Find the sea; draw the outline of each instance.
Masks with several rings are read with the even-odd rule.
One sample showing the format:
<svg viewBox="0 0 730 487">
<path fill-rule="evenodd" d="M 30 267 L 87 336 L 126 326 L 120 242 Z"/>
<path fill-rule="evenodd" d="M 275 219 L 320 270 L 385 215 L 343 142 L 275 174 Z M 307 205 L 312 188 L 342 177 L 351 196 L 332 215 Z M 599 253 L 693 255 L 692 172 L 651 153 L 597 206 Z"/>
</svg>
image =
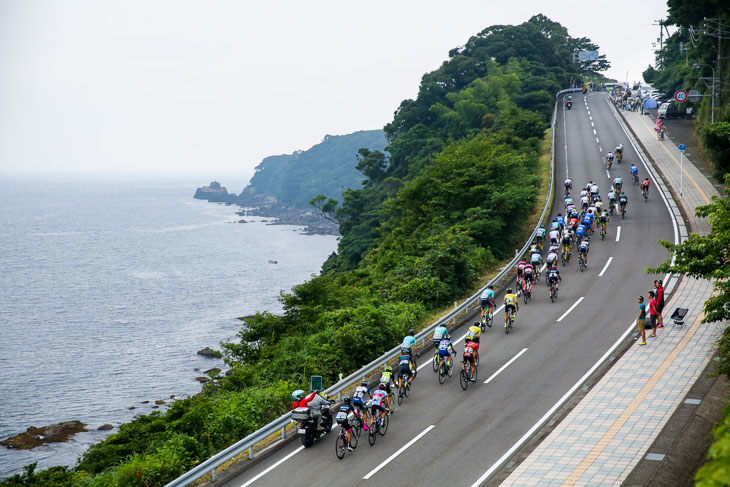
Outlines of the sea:
<svg viewBox="0 0 730 487">
<path fill-rule="evenodd" d="M 192 199 L 196 188 L 205 182 L 182 178 L 138 181 L 114 179 L 50 180 L 14 178 L 0 179 L 0 440 L 24 431 L 30 426 L 42 426 L 75 419 L 87 424 L 90 432 L 80 433 L 71 441 L 27 450 L 13 450 L 0 446 L 0 479 L 22 471 L 23 466 L 36 461 L 40 468 L 55 465 L 72 465 L 89 446 L 111 433 L 97 430 L 102 424 L 113 424 L 115 432 L 120 424 L 201 391 L 201 384 L 195 379 L 216 366 L 226 371 L 225 362 L 196 354 L 205 347 L 220 349 L 220 341 L 234 339 L 244 323 L 236 318 L 260 311 L 280 312 L 279 294 L 315 275 L 337 244 L 336 236 L 304 235 L 301 227 L 272 224 L 271 219 L 235 214 L 241 208 Z"/>
</svg>

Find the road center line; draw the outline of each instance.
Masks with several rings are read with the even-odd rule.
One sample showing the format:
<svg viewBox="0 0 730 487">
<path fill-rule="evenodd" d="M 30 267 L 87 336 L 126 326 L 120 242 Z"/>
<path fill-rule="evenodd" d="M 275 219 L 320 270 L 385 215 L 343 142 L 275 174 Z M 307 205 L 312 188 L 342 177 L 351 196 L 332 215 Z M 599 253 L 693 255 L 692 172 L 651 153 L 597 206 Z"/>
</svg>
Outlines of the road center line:
<svg viewBox="0 0 730 487">
<path fill-rule="evenodd" d="M 604 152 L 602 150 L 602 146 L 601 148 L 600 144 L 598 148 L 600 153 Z"/>
<path fill-rule="evenodd" d="M 608 179 L 611 179 L 611 176 L 607 168 L 606 170 L 606 174 Z"/>
<path fill-rule="evenodd" d="M 617 229 L 616 237 L 615 241 L 618 242 L 619 242 L 621 233 L 621 226 L 618 226 Z"/>
<path fill-rule="evenodd" d="M 286 461 L 290 458 L 304 449 L 304 445 L 299 447 L 292 452 L 281 459 L 266 469 L 249 480 L 245 483 L 240 486 L 242 487 L 246 487 L 253 483 L 257 480 L 265 475 Z"/>
<path fill-rule="evenodd" d="M 607 261 L 601 272 L 600 272 L 598 276 L 601 277 L 602 277 L 611 263 L 613 258 L 611 255 Z"/>
<path fill-rule="evenodd" d="M 585 297 L 580 297 L 564 314 L 557 319 L 557 323 L 563 320 L 573 309 L 577 307 L 584 298 Z"/>
<path fill-rule="evenodd" d="M 594 136 L 595 135 L 597 135 L 597 133 L 595 129 L 593 129 Z"/>
<path fill-rule="evenodd" d="M 483 382 L 486 384 L 490 382 L 495 378 L 518 358 L 528 350 L 528 348 L 524 348 L 511 359 L 506 363 L 486 380 Z"/>
<path fill-rule="evenodd" d="M 599 140 L 596 136 L 596 142 L 599 143 L 601 142 Z"/>
<path fill-rule="evenodd" d="M 370 478 L 376 473 L 388 464 L 407 449 L 433 429 L 436 425 L 430 425 L 422 432 L 398 450 L 386 460 L 376 467 L 362 478 L 366 480 Z"/>
<path fill-rule="evenodd" d="M 589 116 L 589 118 L 592 122 L 592 116 Z"/>
<path fill-rule="evenodd" d="M 595 126 L 594 123 L 594 122 L 591 121 L 591 124 L 593 128 Z"/>
</svg>

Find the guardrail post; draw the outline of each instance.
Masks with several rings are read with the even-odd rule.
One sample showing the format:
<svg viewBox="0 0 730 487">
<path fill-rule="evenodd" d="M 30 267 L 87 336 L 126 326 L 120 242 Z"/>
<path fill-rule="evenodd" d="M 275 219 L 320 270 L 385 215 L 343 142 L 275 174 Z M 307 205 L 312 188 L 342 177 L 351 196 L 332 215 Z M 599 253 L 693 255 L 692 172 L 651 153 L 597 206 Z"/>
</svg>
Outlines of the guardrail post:
<svg viewBox="0 0 730 487">
<path fill-rule="evenodd" d="M 286 426 L 282 428 L 282 430 L 281 439 L 284 440 L 286 439 Z"/>
<path fill-rule="evenodd" d="M 218 480 L 217 469 L 218 468 L 213 468 L 211 472 L 212 478 L 212 479 L 214 482 Z"/>
<path fill-rule="evenodd" d="M 254 451 L 253 447 L 250 447 L 249 450 L 249 459 L 254 459 Z"/>
</svg>

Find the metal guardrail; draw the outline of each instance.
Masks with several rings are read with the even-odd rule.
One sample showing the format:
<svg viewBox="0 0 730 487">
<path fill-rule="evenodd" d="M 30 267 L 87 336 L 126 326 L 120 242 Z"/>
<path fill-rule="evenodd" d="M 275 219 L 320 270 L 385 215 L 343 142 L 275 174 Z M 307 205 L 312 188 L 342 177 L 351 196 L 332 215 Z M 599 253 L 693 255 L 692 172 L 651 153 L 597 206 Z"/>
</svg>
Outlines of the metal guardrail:
<svg viewBox="0 0 730 487">
<path fill-rule="evenodd" d="M 166 485 L 166 487 L 181 487 L 189 485 L 206 474 L 211 473 L 213 480 L 217 480 L 217 470 L 222 464 L 247 451 L 252 459 L 254 455 L 253 446 L 280 431 L 282 439 L 286 438 L 286 427 L 291 423 L 291 412 L 287 413 L 198 465 L 192 469 Z M 556 101 L 553 112 L 551 127 L 550 184 L 548 194 L 540 217 L 531 235 L 512 261 L 503 268 L 489 283 L 441 318 L 419 332 L 416 336 L 416 340 L 422 343 L 434 330 L 438 325 L 454 320 L 462 313 L 468 313 L 470 309 L 480 298 L 482 292 L 490 285 L 494 285 L 503 279 L 509 272 L 513 270 L 519 259 L 527 250 L 534 239 L 538 228 L 542 225 L 549 209 L 554 189 L 554 161 L 555 127 L 559 97 L 566 93 L 582 91 L 580 88 L 560 90 L 555 97 Z M 385 363 L 395 358 L 400 353 L 399 345 L 322 392 L 328 395 L 339 394 L 379 368 Z"/>
</svg>

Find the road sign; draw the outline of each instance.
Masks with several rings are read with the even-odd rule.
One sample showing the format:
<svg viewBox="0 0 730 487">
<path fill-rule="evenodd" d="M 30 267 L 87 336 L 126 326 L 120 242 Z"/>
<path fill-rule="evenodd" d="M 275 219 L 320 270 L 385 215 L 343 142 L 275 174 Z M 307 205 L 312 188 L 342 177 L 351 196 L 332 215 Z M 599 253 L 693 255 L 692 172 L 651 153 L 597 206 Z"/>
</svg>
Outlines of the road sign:
<svg viewBox="0 0 730 487">
<path fill-rule="evenodd" d="M 311 376 L 310 379 L 310 391 L 322 391 L 323 389 L 323 385 L 322 376 Z"/>
<path fill-rule="evenodd" d="M 675 100 L 681 103 L 685 102 L 687 100 L 687 96 L 688 96 L 687 92 L 683 90 L 677 90 L 674 96 Z"/>
<path fill-rule="evenodd" d="M 698 102 L 701 96 L 698 90 L 692 90 L 688 91 L 688 100 L 691 102 Z"/>
<path fill-rule="evenodd" d="M 685 144 L 679 144 L 678 149 L 679 147 L 679 151 L 684 152 L 685 150 Z"/>
<path fill-rule="evenodd" d="M 598 51 L 593 51 L 583 50 L 578 53 L 578 57 L 579 61 L 583 62 L 588 61 L 597 61 L 598 59 Z"/>
</svg>

